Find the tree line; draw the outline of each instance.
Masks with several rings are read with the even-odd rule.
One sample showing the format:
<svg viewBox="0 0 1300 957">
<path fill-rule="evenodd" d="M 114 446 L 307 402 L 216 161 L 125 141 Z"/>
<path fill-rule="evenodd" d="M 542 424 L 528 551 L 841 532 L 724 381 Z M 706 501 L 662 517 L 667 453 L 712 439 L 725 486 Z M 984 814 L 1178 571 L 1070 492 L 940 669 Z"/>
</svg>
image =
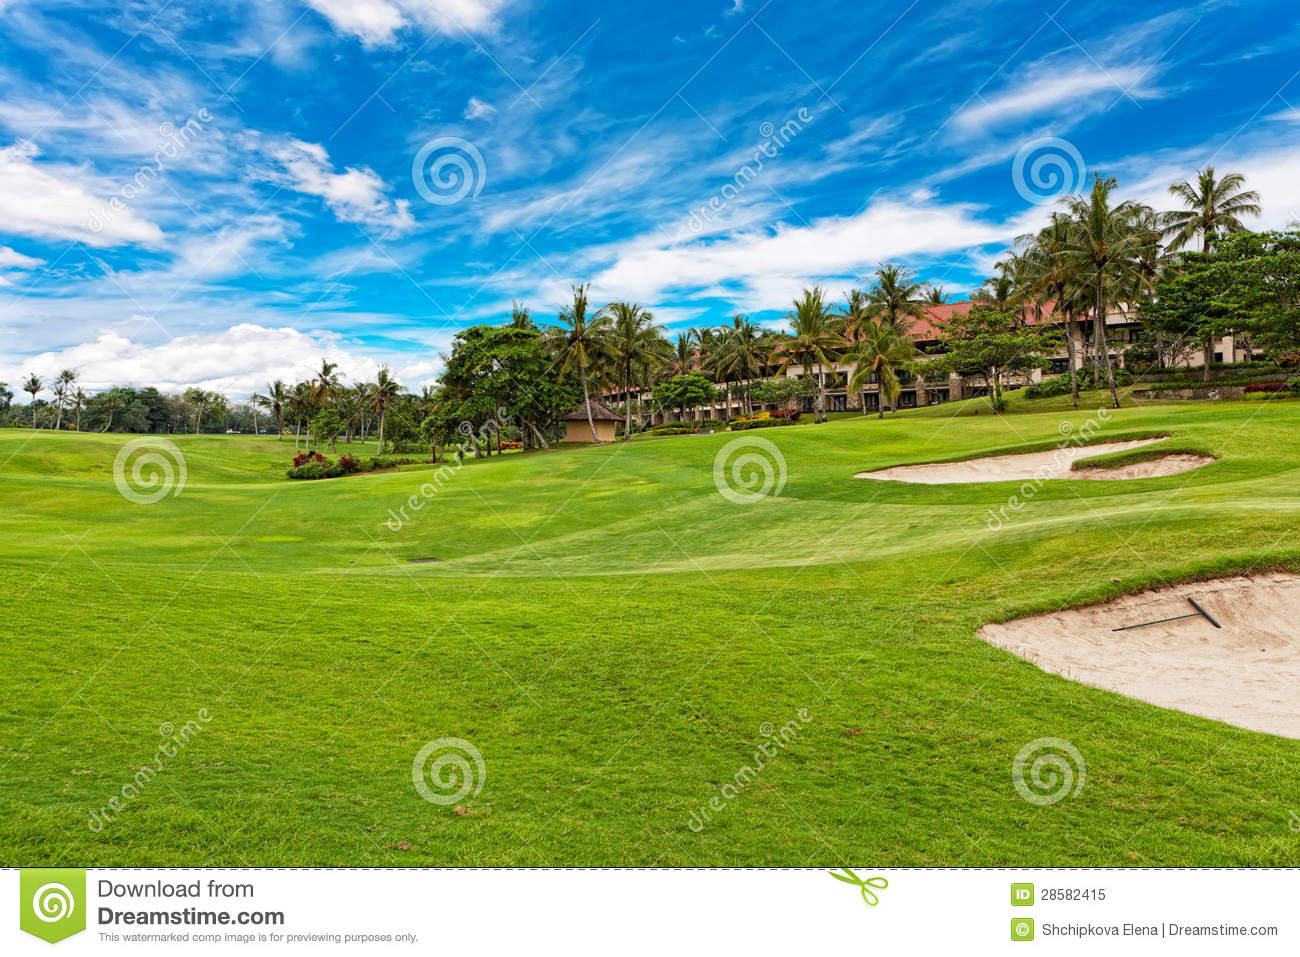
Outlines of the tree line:
<svg viewBox="0 0 1300 957">
<path fill-rule="evenodd" d="M 946 290 L 893 263 L 879 265 L 866 289 L 849 289 L 837 303 L 820 287 L 804 289 L 784 315 L 785 329 L 771 329 L 740 313 L 724 324 L 668 333 L 647 307 L 623 300 L 592 309 L 586 285 L 577 285 L 553 323 L 542 325 L 517 301 L 507 323 L 466 328 L 456 335 L 437 382 L 411 394 L 383 366 L 373 381 L 346 384 L 329 361 L 303 382 L 273 381 L 244 404 L 196 387 L 175 395 L 121 386 L 88 396 L 66 369 L 48 384 L 30 373 L 20 387 L 33 397 L 29 407 L 15 406 L 6 383 L 0 383 L 0 423 L 102 431 L 216 431 L 258 424 L 259 411 L 273 423 L 278 438 L 292 430 L 297 447 L 376 439 L 380 450 L 427 444 L 436 459 L 439 446 L 459 442 L 482 456 L 507 441 L 525 448 L 546 446 L 559 435 L 561 415 L 583 407 L 594 443 L 599 441 L 591 404 L 605 396 L 622 417 L 625 439 L 651 414 L 722 403 L 730 419 L 733 407 L 811 403 L 815 423 L 827 419 L 825 373 L 849 365 L 841 385 L 851 393 L 875 383 L 880 393 L 879 416 L 895 406 L 908 377 L 935 378 L 953 373 L 983 377 L 996 410 L 1009 375 L 1046 367 L 1065 341 L 1070 388 L 1077 404 L 1081 382 L 1106 386 L 1118 408 L 1115 370 L 1105 318 L 1117 309 L 1144 321 L 1144 339 L 1128 355 L 1161 366 L 1178 362 L 1230 334 L 1283 359 L 1300 353 L 1300 230 L 1253 234 L 1241 220 L 1261 214 L 1260 199 L 1239 174 L 1207 168 L 1169 190 L 1177 208 L 1163 211 L 1118 196 L 1115 179 L 1094 174 L 1087 192 L 1063 198 L 1041 231 L 1021 237 L 970 298 L 971 306 L 942 317 L 927 310 L 950 303 Z M 918 353 L 912 322 L 927 317 L 936 323 L 938 343 L 927 353 Z M 54 394 L 52 403 L 37 400 L 44 389 Z"/>
</svg>

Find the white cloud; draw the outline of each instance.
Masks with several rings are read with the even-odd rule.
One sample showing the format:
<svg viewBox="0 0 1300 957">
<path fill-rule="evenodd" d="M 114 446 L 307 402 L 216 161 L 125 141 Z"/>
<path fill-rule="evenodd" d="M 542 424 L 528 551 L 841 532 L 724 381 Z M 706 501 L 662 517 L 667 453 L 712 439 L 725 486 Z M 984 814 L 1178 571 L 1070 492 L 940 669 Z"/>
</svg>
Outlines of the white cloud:
<svg viewBox="0 0 1300 957">
<path fill-rule="evenodd" d="M 497 110 L 495 106 L 476 97 L 471 97 L 465 109 L 464 116 L 465 120 L 471 120 L 496 114 Z"/>
<path fill-rule="evenodd" d="M 981 221 L 972 206 L 880 201 L 853 216 L 825 218 L 800 227 L 782 224 L 773 229 L 742 232 L 726 239 L 662 247 L 640 242 L 624 246 L 615 262 L 593 278 L 593 292 L 651 303 L 667 291 L 681 291 L 700 297 L 721 297 L 735 301 L 742 308 L 756 310 L 784 307 L 802 286 L 818 282 L 858 281 L 878 263 L 1008 241 L 1015 235 L 1007 225 Z"/>
<path fill-rule="evenodd" d="M 324 146 L 292 139 L 288 144 L 274 151 L 271 156 L 283 167 L 283 175 L 275 177 L 278 184 L 306 194 L 321 197 L 339 220 L 381 227 L 396 232 L 402 232 L 414 227 L 409 201 L 393 200 L 386 195 L 388 187 L 378 175 L 368 168 L 347 167 L 343 173 L 335 172 Z"/>
<path fill-rule="evenodd" d="M 964 131 L 976 131 L 993 127 L 1024 117 L 1039 115 L 1068 103 L 1094 98 L 1096 109 L 1101 110 L 1125 95 L 1142 96 L 1141 84 L 1146 71 L 1138 65 L 1109 69 L 1081 67 L 1057 74 L 1036 69 L 997 95 L 979 96 L 954 118 L 954 126 Z"/>
<path fill-rule="evenodd" d="M 8 268 L 29 269 L 42 265 L 44 260 L 24 255 L 7 246 L 0 246 L 0 268 Z"/>
<path fill-rule="evenodd" d="M 733 0 L 733 4 L 732 7 L 724 11 L 724 16 L 728 17 L 740 14 L 745 11 L 745 7 L 744 0 Z"/>
<path fill-rule="evenodd" d="M 237 399 L 262 389 L 269 380 L 280 379 L 290 382 L 309 379 L 323 358 L 338 365 L 342 378 L 348 382 L 372 380 L 382 363 L 379 359 L 360 353 L 339 336 L 325 332 L 302 332 L 289 327 L 273 328 L 243 322 L 221 332 L 181 336 L 162 344 L 152 345 L 135 341 L 114 331 L 101 332 L 96 340 L 26 358 L 19 364 L 0 366 L 0 377 L 13 381 L 24 371 L 50 377 L 65 367 L 78 370 L 80 384 L 92 392 L 117 385 L 154 386 L 165 392 L 178 392 L 193 386 L 216 391 Z M 393 372 L 407 389 L 417 389 L 421 383 L 433 380 L 442 363 L 435 356 L 425 355 L 403 365 L 399 356 Z"/>
<path fill-rule="evenodd" d="M 399 29 L 412 24 L 434 29 L 451 36 L 488 32 L 493 28 L 497 12 L 506 0 L 309 0 L 311 6 L 325 16 L 339 31 L 356 36 L 367 46 L 381 46 L 393 42 Z"/>
<path fill-rule="evenodd" d="M 85 171 L 61 168 L 44 168 L 35 161 L 40 152 L 33 143 L 23 141 L 0 150 L 0 231 L 35 237 L 79 241 L 88 245 L 104 247 L 128 243 L 156 243 L 164 235 L 158 226 L 137 216 L 128 206 L 115 199 L 112 203 L 96 198 L 87 186 L 70 178 Z"/>
</svg>

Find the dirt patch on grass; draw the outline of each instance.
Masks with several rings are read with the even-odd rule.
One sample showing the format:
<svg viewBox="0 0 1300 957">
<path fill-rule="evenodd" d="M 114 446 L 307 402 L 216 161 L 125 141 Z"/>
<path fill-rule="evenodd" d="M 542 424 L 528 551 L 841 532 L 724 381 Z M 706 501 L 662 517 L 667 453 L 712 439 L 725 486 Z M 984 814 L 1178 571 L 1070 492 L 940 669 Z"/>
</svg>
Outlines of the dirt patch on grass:
<svg viewBox="0 0 1300 957">
<path fill-rule="evenodd" d="M 1050 673 L 1169 708 L 1284 737 L 1300 738 L 1300 576 L 1279 573 L 1256 578 L 1240 576 L 1141 591 L 1102 604 L 1039 615 L 981 628 L 980 638 L 1028 660 Z M 1192 617 L 1121 631 L 1112 629 L 1187 614 Z M 1192 606 L 1190 597 L 1222 626 L 1218 629 Z"/>
<path fill-rule="evenodd" d="M 1080 460 L 1138 449 L 1163 441 L 1165 437 L 1158 437 L 1079 446 L 1067 445 L 1049 451 L 991 456 L 966 460 L 902 466 L 857 473 L 855 478 L 930 484 L 959 484 L 985 482 L 1066 479 L 1091 480 L 1121 480 L 1169 476 L 1193 470 L 1214 461 L 1213 457 L 1197 453 L 1176 452 L 1112 466 L 1074 467 Z"/>
</svg>

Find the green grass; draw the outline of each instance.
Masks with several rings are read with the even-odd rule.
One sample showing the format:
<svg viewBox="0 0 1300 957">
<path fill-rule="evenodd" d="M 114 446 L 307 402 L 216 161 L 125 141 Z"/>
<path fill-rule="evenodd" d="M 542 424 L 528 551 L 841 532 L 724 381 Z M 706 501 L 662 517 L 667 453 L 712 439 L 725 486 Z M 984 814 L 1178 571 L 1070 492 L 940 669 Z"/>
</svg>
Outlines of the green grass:
<svg viewBox="0 0 1300 957">
<path fill-rule="evenodd" d="M 0 431 L 0 579 L 5 637 L 0 655 L 0 864 L 205 865 L 661 864 L 1100 865 L 1292 865 L 1300 742 L 1258 734 L 1071 683 L 977 640 L 981 623 L 1100 599 L 1152 583 L 1230 571 L 1300 565 L 1300 404 L 1172 404 L 1119 410 L 1094 438 L 1169 433 L 1169 446 L 1209 451 L 1218 461 L 1185 475 L 1136 482 L 1048 482 L 995 533 L 989 520 L 1018 485 L 923 486 L 853 480 L 855 471 L 1052 444 L 1096 417 L 1096 401 L 1079 412 L 952 418 L 956 404 L 880 420 L 851 416 L 826 424 L 558 450 L 468 463 L 414 511 L 407 501 L 439 473 L 428 467 L 311 483 L 283 479 L 293 443 L 225 436 L 174 436 L 189 473 L 182 493 L 147 506 L 126 501 L 112 481 L 122 437 Z M 1069 739 L 1088 762 L 1083 793 L 1047 807 L 1022 801 L 1010 779 L 1016 751 L 1043 736 Z M 424 802 L 412 784 L 412 760 L 426 742 L 450 736 L 473 742 L 488 769 L 480 792 L 448 807 Z M 714 487 L 714 456 L 735 438 L 773 442 L 787 465 L 782 492 L 752 505 L 731 504 Z M 211 720 L 98 832 L 86 821 L 154 758 L 164 721 L 180 727 L 205 708 Z M 781 728 L 804 713 L 801 730 L 697 833 L 690 818 L 753 760 L 765 723 Z M 410 521 L 387 526 L 406 502 Z"/>
</svg>

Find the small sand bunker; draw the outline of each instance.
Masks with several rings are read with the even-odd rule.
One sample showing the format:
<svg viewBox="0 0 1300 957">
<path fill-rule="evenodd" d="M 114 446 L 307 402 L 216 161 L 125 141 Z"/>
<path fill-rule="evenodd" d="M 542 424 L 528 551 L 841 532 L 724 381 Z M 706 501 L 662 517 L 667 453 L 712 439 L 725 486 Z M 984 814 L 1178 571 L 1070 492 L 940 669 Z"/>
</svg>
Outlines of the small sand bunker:
<svg viewBox="0 0 1300 957">
<path fill-rule="evenodd" d="M 982 628 L 979 637 L 1038 665 L 1042 669 L 1088 685 L 1109 690 L 1161 706 L 1284 737 L 1300 738 L 1300 577 L 1278 574 L 1257 578 L 1237 577 L 1165 587 L 1124 596 L 1103 604 L 1035 616 Z M 1192 613 L 1194 617 L 1122 631 L 1111 629 Z M 1196 612 L 1188 599 L 1192 598 L 1221 625 L 1220 629 Z"/>
<path fill-rule="evenodd" d="M 984 482 L 1065 479 L 1092 480 L 1119 480 L 1168 476 L 1190 471 L 1214 460 L 1208 456 L 1178 453 L 1118 467 L 1071 469 L 1075 461 L 1138 448 L 1164 441 L 1164 437 L 1080 446 L 1068 445 L 1046 452 L 994 456 L 961 461 L 892 467 L 881 470 L 857 473 L 854 478 L 897 481 L 925 484 L 952 484 Z"/>
</svg>

